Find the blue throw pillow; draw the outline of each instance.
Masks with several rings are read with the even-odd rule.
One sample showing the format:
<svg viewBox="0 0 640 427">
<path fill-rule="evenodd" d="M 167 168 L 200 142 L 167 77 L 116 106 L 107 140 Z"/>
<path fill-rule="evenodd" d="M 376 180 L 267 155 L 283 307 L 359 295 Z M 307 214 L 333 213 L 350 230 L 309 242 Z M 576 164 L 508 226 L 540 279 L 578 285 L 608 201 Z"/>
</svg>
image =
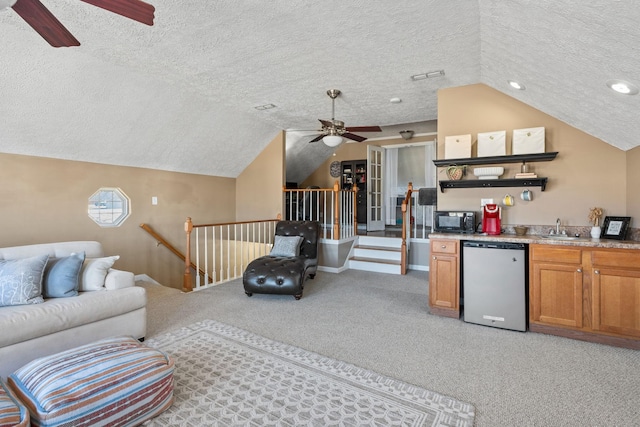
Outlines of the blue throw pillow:
<svg viewBox="0 0 640 427">
<path fill-rule="evenodd" d="M 286 257 L 295 257 L 300 255 L 301 244 L 303 240 L 303 236 L 284 236 L 276 235 L 275 238 L 274 244 L 270 253 L 271 256 Z"/>
<path fill-rule="evenodd" d="M 49 255 L 44 255 L 27 258 L 10 260 L 0 260 L 0 306 L 5 306 L 42 303 L 42 282 L 43 274 Z"/>
<path fill-rule="evenodd" d="M 79 276 L 85 257 L 85 251 L 78 253 L 74 253 L 67 257 L 59 258 L 50 258 L 45 269 L 43 280 L 43 296 L 46 298 L 58 298 L 76 296 L 78 295 L 79 280 Z"/>
</svg>

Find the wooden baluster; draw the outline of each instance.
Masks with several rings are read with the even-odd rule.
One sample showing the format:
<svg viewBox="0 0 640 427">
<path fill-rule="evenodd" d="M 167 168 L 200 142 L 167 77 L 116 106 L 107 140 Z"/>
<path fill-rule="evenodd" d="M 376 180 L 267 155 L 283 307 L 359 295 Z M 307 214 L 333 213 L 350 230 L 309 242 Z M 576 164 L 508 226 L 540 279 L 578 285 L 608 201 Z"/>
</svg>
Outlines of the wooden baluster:
<svg viewBox="0 0 640 427">
<path fill-rule="evenodd" d="M 401 274 L 406 274 L 407 266 L 407 259 L 406 229 L 406 223 L 405 218 L 406 220 L 407 202 L 405 198 L 402 203 L 401 207 L 402 217 L 402 232 L 401 255 Z"/>
<path fill-rule="evenodd" d="M 340 235 L 339 212 L 340 207 L 339 198 L 339 183 L 336 179 L 333 189 L 334 195 L 334 234 L 333 238 L 336 240 L 340 240 Z"/>
<path fill-rule="evenodd" d="M 352 220 L 353 228 L 353 235 L 357 235 L 357 198 L 358 186 L 354 184 L 353 189 L 353 197 L 352 201 L 353 207 L 353 222 Z"/>
<path fill-rule="evenodd" d="M 183 292 L 191 292 L 193 289 L 192 285 L 191 268 L 190 251 L 191 253 L 191 234 L 193 227 L 191 217 L 187 217 L 185 224 L 186 240 L 185 265 L 185 269 L 183 283 Z"/>
</svg>

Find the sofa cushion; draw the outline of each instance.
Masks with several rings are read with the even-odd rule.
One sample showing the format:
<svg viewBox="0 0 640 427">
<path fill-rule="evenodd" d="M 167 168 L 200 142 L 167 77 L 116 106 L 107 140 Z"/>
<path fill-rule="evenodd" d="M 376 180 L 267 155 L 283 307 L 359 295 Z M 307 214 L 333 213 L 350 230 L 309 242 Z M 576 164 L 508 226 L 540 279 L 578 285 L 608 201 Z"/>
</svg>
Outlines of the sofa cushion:
<svg viewBox="0 0 640 427">
<path fill-rule="evenodd" d="M 26 427 L 30 425 L 30 417 L 27 409 L 14 394 L 10 388 L 0 379 L 0 426 L 7 426 Z"/>
<path fill-rule="evenodd" d="M 86 258 L 83 265 L 79 287 L 79 291 L 96 291 L 105 289 L 105 279 L 109 270 L 120 256 L 107 256 L 109 257 L 93 258 Z"/>
<path fill-rule="evenodd" d="M 81 252 L 62 258 L 50 258 L 44 271 L 43 284 L 43 294 L 44 298 L 50 298 L 69 297 L 78 295 L 79 280 L 79 276 L 85 257 L 85 253 Z"/>
<path fill-rule="evenodd" d="M 4 307 L 0 311 L 0 347 L 3 347 L 54 333 L 59 331 L 76 327 L 116 316 L 133 311 L 146 306 L 146 297 L 145 288 L 135 286 L 118 290 L 99 292 L 80 292 L 77 297 L 48 299 L 44 303 L 35 305 Z"/>
<path fill-rule="evenodd" d="M 270 253 L 271 256 L 282 257 L 295 257 L 299 256 L 300 252 L 300 248 L 303 238 L 302 236 L 282 236 L 276 235 L 274 240 L 274 244 Z"/>
<path fill-rule="evenodd" d="M 8 260 L 0 260 L 0 306 L 6 306 L 42 303 L 42 280 L 44 271 L 49 255 L 46 254 L 27 258 Z"/>
</svg>

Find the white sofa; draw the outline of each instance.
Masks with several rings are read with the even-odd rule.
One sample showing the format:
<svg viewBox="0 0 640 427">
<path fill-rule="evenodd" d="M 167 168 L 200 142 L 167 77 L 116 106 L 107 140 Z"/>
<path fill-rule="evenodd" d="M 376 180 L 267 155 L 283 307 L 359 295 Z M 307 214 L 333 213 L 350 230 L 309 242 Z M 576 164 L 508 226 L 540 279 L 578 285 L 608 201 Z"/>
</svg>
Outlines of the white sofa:
<svg viewBox="0 0 640 427">
<path fill-rule="evenodd" d="M 18 368 L 31 360 L 92 342 L 103 338 L 126 335 L 139 339 L 145 338 L 146 330 L 146 294 L 144 288 L 135 286 L 134 273 L 113 269 L 109 269 L 106 275 L 104 289 L 88 292 L 79 292 L 77 296 L 62 298 L 49 298 L 38 304 L 16 305 L 0 307 L 0 377 L 5 378 Z M 87 259 L 104 257 L 102 245 L 94 241 L 76 241 L 0 248 L 0 259 L 7 260 L 21 259 L 46 254 L 51 258 L 60 258 L 84 251 Z"/>
</svg>

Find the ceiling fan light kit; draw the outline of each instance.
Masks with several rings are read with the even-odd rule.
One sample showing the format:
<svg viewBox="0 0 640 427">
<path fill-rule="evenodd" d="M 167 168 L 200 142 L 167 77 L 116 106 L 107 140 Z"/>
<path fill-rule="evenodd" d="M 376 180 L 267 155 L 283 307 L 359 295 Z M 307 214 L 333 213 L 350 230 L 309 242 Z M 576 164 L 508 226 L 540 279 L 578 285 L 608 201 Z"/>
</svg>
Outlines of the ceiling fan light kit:
<svg viewBox="0 0 640 427">
<path fill-rule="evenodd" d="M 330 147 L 335 147 L 339 145 L 343 142 L 343 138 L 341 136 L 337 135 L 327 135 L 322 138 L 324 144 Z"/>
<path fill-rule="evenodd" d="M 350 132 L 380 132 L 383 130 L 378 126 L 345 127 L 344 121 L 336 120 L 335 117 L 335 100 L 341 93 L 341 91 L 337 89 L 331 89 L 326 92 L 332 101 L 332 117 L 330 121 L 319 119 L 319 120 L 322 125 L 321 134 L 308 142 L 312 143 L 321 140 L 329 147 L 335 147 L 342 143 L 345 138 L 360 142 L 366 140 L 367 138 Z"/>
</svg>

